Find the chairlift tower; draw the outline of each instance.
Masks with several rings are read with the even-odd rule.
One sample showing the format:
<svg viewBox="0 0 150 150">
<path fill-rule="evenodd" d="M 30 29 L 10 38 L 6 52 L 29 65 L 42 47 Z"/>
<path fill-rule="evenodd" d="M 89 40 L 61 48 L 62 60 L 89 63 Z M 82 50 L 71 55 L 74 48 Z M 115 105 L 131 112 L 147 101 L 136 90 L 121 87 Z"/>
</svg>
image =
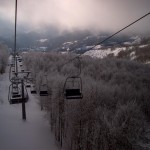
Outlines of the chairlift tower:
<svg viewBox="0 0 150 150">
<path fill-rule="evenodd" d="M 29 101 L 28 100 L 28 97 L 27 90 L 24 89 L 26 89 L 24 83 L 24 78 L 23 78 L 19 76 L 20 72 L 18 72 L 18 61 L 19 61 L 17 56 L 16 43 L 16 38 L 17 22 L 17 0 L 15 0 L 15 27 L 14 44 L 14 51 L 12 59 L 12 65 L 10 67 L 9 73 L 9 77 L 11 84 L 9 87 L 9 90 L 8 99 L 10 103 L 11 104 L 15 104 L 22 103 L 22 119 L 25 120 L 26 120 L 26 115 L 25 102 Z M 13 67 L 13 71 L 12 69 Z"/>
</svg>

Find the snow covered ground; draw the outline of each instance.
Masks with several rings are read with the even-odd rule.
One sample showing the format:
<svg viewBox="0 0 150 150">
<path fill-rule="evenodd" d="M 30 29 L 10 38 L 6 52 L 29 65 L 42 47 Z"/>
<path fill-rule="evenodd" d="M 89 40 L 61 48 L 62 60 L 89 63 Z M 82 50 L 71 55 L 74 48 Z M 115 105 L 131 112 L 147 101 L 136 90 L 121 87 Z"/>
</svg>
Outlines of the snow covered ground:
<svg viewBox="0 0 150 150">
<path fill-rule="evenodd" d="M 114 56 L 118 56 L 119 53 L 123 51 L 133 50 L 132 49 L 134 50 L 130 53 L 131 59 L 132 60 L 136 58 L 134 48 L 134 46 L 130 46 L 128 47 L 117 47 L 111 50 L 111 48 L 101 49 L 101 47 L 100 47 L 96 49 L 96 48 L 92 50 L 90 50 L 84 53 L 84 55 L 86 55 L 97 58 L 104 58 L 108 56 L 110 54 L 112 54 Z M 141 45 L 137 46 L 139 47 L 139 49 L 143 50 L 141 49 L 149 46 L 148 44 L 146 45 Z"/>
<path fill-rule="evenodd" d="M 38 97 L 31 95 L 29 91 L 29 100 L 26 104 L 26 114 L 27 120 L 25 121 L 22 120 L 22 108 L 21 104 L 16 104 L 10 105 L 8 101 L 8 88 L 10 84 L 8 77 L 8 70 L 7 68 L 7 73 L 0 75 L 0 150 L 58 150 L 58 148 L 56 145 L 53 135 L 50 131 L 50 127 L 48 122 L 45 117 L 45 113 L 40 111 L 40 107 L 38 104 Z"/>
<path fill-rule="evenodd" d="M 92 57 L 99 58 L 103 58 L 107 56 L 109 55 L 107 54 L 111 54 L 111 49 L 107 49 L 105 50 L 91 50 L 84 53 L 84 55 L 88 55 Z"/>
<path fill-rule="evenodd" d="M 111 50 L 111 48 L 104 49 L 92 50 L 85 52 L 84 55 L 88 55 L 92 57 L 101 58 L 107 57 L 109 54 L 113 54 L 114 56 L 118 56 L 119 52 L 127 50 L 126 49 L 126 47 L 122 47 L 120 48 L 116 48 L 113 50 Z"/>
</svg>

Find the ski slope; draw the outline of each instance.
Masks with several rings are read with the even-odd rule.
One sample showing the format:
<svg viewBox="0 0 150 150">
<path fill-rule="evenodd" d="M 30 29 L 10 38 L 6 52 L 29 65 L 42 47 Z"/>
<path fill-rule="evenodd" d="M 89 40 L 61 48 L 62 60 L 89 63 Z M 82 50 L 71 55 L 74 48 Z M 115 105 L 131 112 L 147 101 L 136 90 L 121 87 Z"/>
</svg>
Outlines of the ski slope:
<svg viewBox="0 0 150 150">
<path fill-rule="evenodd" d="M 29 100 L 26 104 L 26 114 L 27 120 L 25 121 L 22 120 L 22 106 L 23 105 L 19 104 L 10 105 L 8 101 L 8 88 L 10 84 L 8 77 L 8 67 L 7 69 L 7 73 L 0 75 L 0 150 L 58 150 L 58 147 L 57 147 L 52 133 L 51 133 L 49 124 L 45 117 L 46 115 L 45 113 L 40 111 L 40 107 L 38 104 L 38 99 L 37 97 L 30 94 L 29 89 L 28 90 L 29 96 Z"/>
</svg>

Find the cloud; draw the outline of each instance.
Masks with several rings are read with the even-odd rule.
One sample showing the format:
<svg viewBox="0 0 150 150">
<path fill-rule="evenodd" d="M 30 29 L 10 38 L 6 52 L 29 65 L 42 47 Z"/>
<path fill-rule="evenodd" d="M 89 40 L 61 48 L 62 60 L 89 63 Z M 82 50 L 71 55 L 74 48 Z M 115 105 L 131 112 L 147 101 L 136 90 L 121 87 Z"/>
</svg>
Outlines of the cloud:
<svg viewBox="0 0 150 150">
<path fill-rule="evenodd" d="M 137 19 L 146 13 L 150 11 L 150 1 L 148 0 L 90 0 L 18 0 L 18 24 L 24 24 L 29 27 L 34 28 L 52 25 L 57 27 L 61 30 L 67 29 L 72 30 L 77 28 L 82 29 L 89 29 L 95 31 L 109 31 L 113 32 L 123 27 L 133 21 Z M 14 20 L 14 12 L 15 0 L 11 0 L 3 1 L 5 0 L 0 0 L 1 5 L 0 6 L 0 14 L 9 19 L 13 22 Z M 150 16 L 149 16 L 128 30 L 135 32 L 149 32 L 150 20 Z"/>
</svg>

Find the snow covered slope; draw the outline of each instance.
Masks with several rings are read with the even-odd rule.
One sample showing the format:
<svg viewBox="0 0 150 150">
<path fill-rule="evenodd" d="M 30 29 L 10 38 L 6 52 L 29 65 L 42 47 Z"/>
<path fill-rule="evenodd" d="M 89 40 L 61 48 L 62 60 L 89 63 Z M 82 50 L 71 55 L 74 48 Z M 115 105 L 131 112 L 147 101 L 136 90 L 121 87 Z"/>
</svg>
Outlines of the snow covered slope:
<svg viewBox="0 0 150 150">
<path fill-rule="evenodd" d="M 56 145 L 55 146 L 55 141 L 53 136 L 50 130 L 49 124 L 45 117 L 45 113 L 40 111 L 40 108 L 38 104 L 38 100 L 36 96 L 31 95 L 28 91 L 30 99 L 29 100 L 26 104 L 26 112 L 27 120 L 25 121 L 22 120 L 22 117 L 21 104 L 10 105 L 8 101 L 8 88 L 10 84 L 8 80 L 8 73 L 4 73 L 6 74 L 0 75 L 0 128 L 0 150 L 56 150 L 58 149 Z"/>
<path fill-rule="evenodd" d="M 126 49 L 126 47 L 124 47 L 118 48 L 120 47 L 116 48 L 113 50 L 110 49 L 112 48 L 103 49 L 95 50 L 91 50 L 84 53 L 84 55 L 88 55 L 92 57 L 100 58 L 104 58 L 108 56 L 109 54 L 113 54 L 114 56 L 118 56 L 118 53 L 122 51 L 125 51 Z"/>
<path fill-rule="evenodd" d="M 150 61 L 150 44 L 140 44 L 142 45 L 131 46 L 121 47 L 117 47 L 110 49 L 112 48 L 100 48 L 96 50 L 97 49 L 91 50 L 90 50 L 84 53 L 84 55 L 86 55 L 97 58 L 101 58 L 110 57 L 110 56 L 112 57 L 123 58 L 127 58 L 132 60 L 136 60 L 140 61 L 145 62 L 145 63 Z"/>
</svg>

